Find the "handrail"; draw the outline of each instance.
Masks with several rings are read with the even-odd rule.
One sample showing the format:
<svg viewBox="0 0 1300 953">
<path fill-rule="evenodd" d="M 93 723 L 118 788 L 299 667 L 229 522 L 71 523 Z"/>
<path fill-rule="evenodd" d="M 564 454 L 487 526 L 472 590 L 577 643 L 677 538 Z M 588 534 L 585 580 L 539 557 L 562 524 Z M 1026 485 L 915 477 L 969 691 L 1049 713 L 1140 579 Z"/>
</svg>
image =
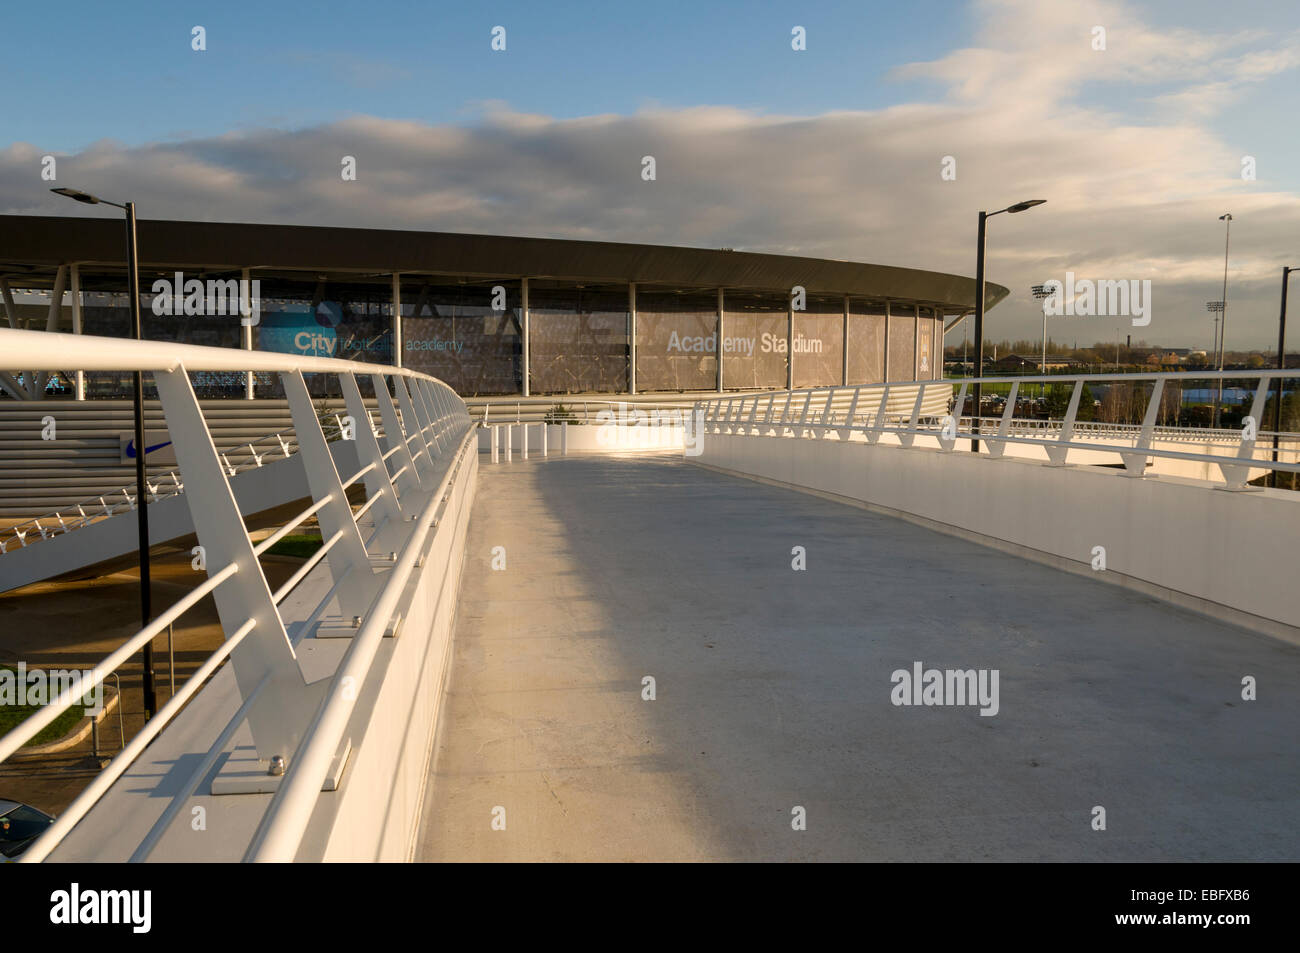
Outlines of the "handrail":
<svg viewBox="0 0 1300 953">
<path fill-rule="evenodd" d="M 218 602 L 227 636 L 222 645 L 26 853 L 29 861 L 45 858 L 227 659 L 250 640 L 257 644 L 235 659 L 265 669 L 254 690 L 240 678 L 245 693 L 239 715 L 219 737 L 216 754 L 240 722 L 250 725 L 260 757 L 287 756 L 291 766 L 282 791 L 302 798 L 301 778 L 318 770 L 318 752 L 338 741 L 328 738 L 338 712 L 338 699 L 369 675 L 380 639 L 447 501 L 447 488 L 460 471 L 476 435 L 463 402 L 441 381 L 411 369 L 294 355 L 79 336 L 74 338 L 0 328 L 0 351 L 24 366 L 43 366 L 55 358 L 50 348 L 57 348 L 59 363 L 87 370 L 152 370 L 181 462 L 173 473 L 173 483 L 199 496 L 191 501 L 199 543 L 230 557 L 229 562 L 111 652 L 77 688 L 70 687 L 0 740 L 0 762 L 7 758 L 194 605 L 225 584 L 233 585 Z M 184 375 L 195 370 L 269 370 L 284 373 L 302 459 L 322 462 L 327 422 L 312 414 L 302 373 L 338 374 L 347 405 L 355 415 L 360 397 L 356 375 L 406 379 L 395 389 L 416 419 L 406 419 L 385 388 L 376 390 L 381 411 L 400 431 L 383 437 L 391 448 L 383 452 L 370 410 L 364 410 L 371 431 L 357 434 L 358 471 L 343 481 L 331 466 L 307 472 L 312 504 L 259 544 L 249 541 L 228 483 L 240 451 L 218 452 L 203 427 L 203 410 Z M 278 605 L 327 558 L 333 585 L 315 607 L 296 607 L 314 622 L 335 598 L 352 612 L 366 605 L 363 624 L 332 678 L 325 708 L 312 717 L 312 696 L 283 675 L 296 667 Z M 252 563 L 260 578 L 231 582 L 243 564 L 240 552 L 259 556 L 308 518 L 316 514 L 332 534 L 273 595 L 255 558 Z M 421 519 L 404 523 L 401 555 L 391 571 L 374 572 L 358 521 L 380 502 L 387 506 L 380 526 L 407 507 L 424 507 Z M 138 848 L 134 860 L 147 856 L 179 809 L 175 800 Z M 414 471 L 410 461 L 421 458 L 446 469 L 436 490 L 429 496 L 430 476 Z M 305 731 L 297 751 L 280 747 L 300 727 L 283 722 L 282 713 L 295 713 Z M 355 511 L 340 494 L 365 479 L 367 500 Z M 416 445 L 395 477 L 388 474 L 386 461 L 403 446 Z M 180 801 L 190 796 L 206 772 L 202 769 L 181 783 Z M 293 828 L 308 825 L 311 812 L 287 820 L 282 807 L 278 816 Z M 270 684 L 277 693 L 268 709 L 254 703 Z M 226 617 L 232 605 L 249 613 L 239 626 Z M 234 522 L 245 535 L 244 545 L 222 532 Z M 458 437 L 461 448 L 450 458 L 444 441 Z M 246 445 L 249 459 L 259 462 L 258 439 Z M 271 435 L 286 455 L 290 452 L 280 433 Z M 268 827 L 283 844 L 284 825 Z M 392 482 L 410 470 L 410 477 L 399 485 Z"/>
<path fill-rule="evenodd" d="M 0 533 L 11 534 L 0 538 L 0 556 L 8 551 L 8 543 L 16 539 L 22 549 L 27 547 L 26 537 L 33 528 L 40 533 L 42 539 L 55 535 L 63 535 L 115 514 L 122 505 L 132 510 L 136 502 L 131 492 L 135 484 L 126 486 L 66 505 L 4 528 Z M 231 475 L 250 469 L 261 468 L 263 455 L 252 448 L 272 440 L 277 443 L 269 449 L 281 451 L 283 460 L 293 455 L 291 448 L 296 447 L 296 435 L 292 427 L 259 436 L 219 452 Z M 170 492 L 160 493 L 161 485 L 149 484 L 149 502 L 154 503 L 184 493 L 184 485 L 177 480 L 175 467 L 164 474 L 172 478 Z M 126 499 L 122 502 L 110 505 L 104 501 L 104 496 L 122 493 Z M 69 523 L 62 518 L 72 509 L 77 509 L 79 518 Z M 56 519 L 60 524 L 58 528 L 50 527 L 48 533 L 41 525 L 42 520 L 48 522 Z M 326 439 L 337 438 L 341 429 L 336 425 L 333 430 L 326 432 Z M 93 505 L 100 502 L 100 511 L 86 514 L 85 507 Z M 242 457 L 236 456 L 243 447 L 248 447 L 248 453 Z M 396 446 L 385 455 L 384 459 L 400 448 Z M 235 464 L 230 462 L 232 455 L 236 460 Z"/>
<path fill-rule="evenodd" d="M 273 534 L 254 546 L 254 554 L 260 555 L 271 547 L 307 519 L 333 500 L 333 494 L 328 494 L 293 518 Z"/>
<path fill-rule="evenodd" d="M 344 531 L 340 529 L 336 532 L 316 550 L 292 576 L 274 593 L 272 601 L 278 605 L 298 584 L 328 553 L 344 536 Z"/>
<path fill-rule="evenodd" d="M 331 686 L 253 839 L 243 859 L 261 862 L 292 861 L 307 829 L 314 804 L 360 695 L 355 687 L 364 684 L 410 574 L 423 552 L 426 537 L 447 503 L 448 489 L 458 474 L 469 448 L 478 441 L 473 428 L 464 433 L 452 464 L 448 466 L 399 555 L 382 593 L 364 620 L 337 669 Z"/>
<path fill-rule="evenodd" d="M 1000 456 L 1007 445 L 1043 446 L 1052 464 L 1064 464 L 1070 449 L 1117 453 L 1129 471 L 1142 476 L 1149 457 L 1217 464 L 1227 487 L 1241 489 L 1250 468 L 1300 472 L 1300 462 L 1287 462 L 1279 456 L 1300 449 L 1300 434 L 1279 434 L 1263 429 L 1265 402 L 1274 389 L 1281 394 L 1287 381 L 1300 381 L 1300 370 L 1258 369 L 1249 373 L 1234 371 L 1187 374 L 1053 375 L 1018 378 L 952 379 L 888 382 L 874 385 L 815 387 L 756 396 L 748 420 L 741 419 L 748 397 L 719 396 L 697 402 L 696 415 L 708 433 L 771 433 L 821 437 L 834 430 L 843 439 L 860 432 L 873 444 L 884 434 L 893 434 L 907 447 L 919 436 L 937 439 L 941 450 L 951 452 L 962 439 L 984 442 L 993 456 Z M 1243 430 L 1156 426 L 1165 384 L 1216 380 L 1257 381 L 1249 417 L 1255 423 Z M 1142 424 L 1076 421 L 1079 398 L 1085 383 L 1126 384 L 1143 381 L 1151 383 Z M 1043 382 L 1074 385 L 1069 408 L 1064 420 L 1014 418 L 1020 385 Z M 991 418 L 963 414 L 973 384 L 994 384 L 1011 387 L 1002 416 Z M 1156 437 L 1163 441 L 1238 443 L 1236 455 L 1188 452 L 1152 445 Z M 946 414 L 920 412 L 927 391 L 934 391 L 940 400 L 947 391 Z M 857 410 L 863 390 L 880 394 L 880 405 L 874 412 Z M 1080 431 L 1101 438 L 1087 442 L 1073 436 Z M 756 420 L 759 404 L 765 401 L 768 409 L 762 420 Z M 822 409 L 813 409 L 813 395 L 825 400 Z M 771 420 L 778 401 L 783 402 L 780 418 Z M 802 395 L 802 412 L 790 413 Z M 905 398 L 912 405 L 910 411 L 899 410 Z M 1295 446 L 1282 447 L 1282 437 Z"/>
<path fill-rule="evenodd" d="M 185 684 L 112 760 L 109 764 L 37 840 L 21 855 L 20 862 L 33 863 L 43 860 L 89 811 L 116 780 L 125 772 L 144 749 L 174 718 L 205 682 L 254 629 L 256 621 L 249 619 L 223 642 Z"/>
<path fill-rule="evenodd" d="M 78 690 L 71 687 L 63 691 L 57 699 L 44 706 L 0 739 L 0 763 L 8 758 L 80 698 L 100 685 L 105 678 L 186 611 L 238 572 L 238 565 L 232 563 L 219 570 L 125 642 L 93 668 L 89 686 L 83 681 Z"/>
</svg>

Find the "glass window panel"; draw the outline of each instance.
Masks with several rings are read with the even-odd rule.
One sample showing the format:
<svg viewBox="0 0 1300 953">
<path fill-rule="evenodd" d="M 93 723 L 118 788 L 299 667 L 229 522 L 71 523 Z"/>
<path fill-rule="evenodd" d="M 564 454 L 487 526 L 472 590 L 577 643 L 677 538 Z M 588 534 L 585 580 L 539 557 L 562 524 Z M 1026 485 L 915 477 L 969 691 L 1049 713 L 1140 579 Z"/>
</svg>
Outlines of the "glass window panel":
<svg viewBox="0 0 1300 953">
<path fill-rule="evenodd" d="M 787 367 L 788 299 L 784 296 L 768 296 L 744 293 L 726 294 L 724 301 L 726 311 L 723 348 L 723 376 L 725 389 L 784 389 L 787 384 Z"/>
<path fill-rule="evenodd" d="M 681 294 L 637 290 L 637 371 L 638 391 L 682 391 L 715 389 L 717 377 L 716 333 L 717 327 L 716 294 L 689 293 Z"/>
<path fill-rule="evenodd" d="M 531 393 L 626 392 L 628 360 L 628 293 L 573 288 L 569 289 L 530 289 L 529 371 Z"/>
<path fill-rule="evenodd" d="M 890 381 L 915 380 L 915 348 L 916 328 L 915 307 L 895 303 L 890 306 L 888 337 L 889 362 L 887 371 Z"/>
<path fill-rule="evenodd" d="M 795 333 L 793 363 L 795 389 L 840 384 L 842 379 L 843 341 L 843 304 L 840 298 L 809 298 L 806 311 L 795 312 Z"/>
<path fill-rule="evenodd" d="M 885 310 L 883 303 L 867 301 L 862 299 L 850 299 L 848 374 L 850 384 L 864 384 L 879 383 L 884 380 Z"/>
</svg>

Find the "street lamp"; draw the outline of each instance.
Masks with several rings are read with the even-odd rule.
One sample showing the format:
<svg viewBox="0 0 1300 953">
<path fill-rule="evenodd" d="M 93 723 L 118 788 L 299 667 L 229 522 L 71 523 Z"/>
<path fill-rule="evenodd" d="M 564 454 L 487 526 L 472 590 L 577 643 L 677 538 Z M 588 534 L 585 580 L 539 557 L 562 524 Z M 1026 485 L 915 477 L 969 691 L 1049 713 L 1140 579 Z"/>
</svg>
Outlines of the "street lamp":
<svg viewBox="0 0 1300 953">
<path fill-rule="evenodd" d="M 1055 288 L 1049 288 L 1046 284 L 1038 284 L 1031 287 L 1031 292 L 1036 299 L 1040 300 L 1043 314 L 1042 355 L 1042 363 L 1041 372 L 1045 377 L 1047 374 L 1046 360 L 1047 348 L 1047 316 L 1048 300 L 1055 296 Z M 1041 395 L 1045 400 L 1045 382 L 1040 387 Z"/>
<path fill-rule="evenodd" d="M 133 374 L 134 432 L 136 483 L 136 503 L 140 576 L 140 599 L 142 628 L 151 622 L 151 585 L 145 463 L 146 444 L 144 430 L 142 373 L 138 370 Z M 52 192 L 85 204 L 107 204 L 124 210 L 126 227 L 128 288 L 133 334 L 136 340 L 142 340 L 141 316 L 139 302 L 138 259 L 135 207 L 133 202 L 119 204 L 76 189 L 55 187 Z M 143 649 L 143 690 L 145 717 L 151 717 L 157 710 L 152 642 L 147 642 Z"/>
<path fill-rule="evenodd" d="M 1226 301 L 1206 301 L 1206 310 L 1214 315 L 1214 337 L 1212 346 L 1211 367 L 1222 370 L 1219 360 L 1219 344 L 1220 322 L 1219 315 L 1226 310 Z M 1219 417 L 1219 404 L 1222 400 L 1221 389 L 1218 393 L 1218 399 L 1212 415 L 1211 425 L 1217 428 Z"/>
<path fill-rule="evenodd" d="M 977 352 L 976 381 L 974 388 L 975 412 L 973 418 L 973 433 L 978 435 L 980 431 L 980 419 L 982 395 L 982 386 L 978 381 L 983 377 L 983 327 L 985 283 L 986 222 L 989 217 L 1006 212 L 1016 214 L 1045 203 L 1043 199 L 1022 201 L 992 213 L 980 211 L 978 218 L 976 283 L 975 296 L 975 347 Z M 979 441 L 977 436 L 972 438 L 971 445 L 972 452 L 978 453 Z"/>
<path fill-rule="evenodd" d="M 1283 267 L 1279 328 L 1277 369 L 1285 370 L 1285 328 L 1287 305 L 1287 296 L 1290 273 L 1300 271 L 1300 267 Z M 1275 401 L 1273 425 L 1273 461 L 1277 462 L 1279 458 L 1279 435 L 1281 428 L 1281 410 L 1285 387 L 1285 381 L 1279 375 L 1277 396 Z M 1278 470 L 1273 470 L 1272 483 L 1275 488 L 1278 484 Z"/>
<path fill-rule="evenodd" d="M 1230 233 L 1230 226 L 1233 216 L 1229 213 L 1219 216 L 1219 220 L 1225 222 L 1225 261 L 1223 287 L 1222 312 L 1222 318 L 1219 324 L 1219 348 L 1218 371 L 1223 372 L 1226 346 L 1227 284 L 1228 270 L 1228 257 Z M 1223 380 L 1220 376 L 1218 383 L 1218 400 L 1216 404 L 1216 427 L 1222 402 Z"/>
</svg>

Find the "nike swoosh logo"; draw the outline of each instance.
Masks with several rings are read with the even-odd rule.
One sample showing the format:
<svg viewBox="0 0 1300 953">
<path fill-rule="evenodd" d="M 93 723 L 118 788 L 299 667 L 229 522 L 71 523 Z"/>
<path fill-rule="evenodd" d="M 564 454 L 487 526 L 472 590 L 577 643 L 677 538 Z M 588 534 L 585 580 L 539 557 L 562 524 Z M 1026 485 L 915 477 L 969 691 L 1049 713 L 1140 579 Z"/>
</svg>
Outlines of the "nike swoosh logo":
<svg viewBox="0 0 1300 953">
<path fill-rule="evenodd" d="M 156 450 L 171 444 L 171 440 L 151 446 L 146 446 L 145 451 L 145 455 Z M 128 442 L 126 451 L 128 458 L 134 458 L 137 454 L 133 439 Z"/>
</svg>

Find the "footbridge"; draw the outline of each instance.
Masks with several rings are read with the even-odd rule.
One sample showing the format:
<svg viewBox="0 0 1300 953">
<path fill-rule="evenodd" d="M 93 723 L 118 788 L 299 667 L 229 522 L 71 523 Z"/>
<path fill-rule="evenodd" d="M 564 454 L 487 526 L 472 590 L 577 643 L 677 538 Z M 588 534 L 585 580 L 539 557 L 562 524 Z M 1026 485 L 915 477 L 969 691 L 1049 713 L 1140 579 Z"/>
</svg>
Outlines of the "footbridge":
<svg viewBox="0 0 1300 953">
<path fill-rule="evenodd" d="M 1268 395 L 1298 372 L 1260 372 L 1244 430 L 1194 433 L 1157 425 L 1168 375 L 1126 378 L 1147 400 L 1140 425 L 1100 427 L 1078 421 L 1081 377 L 1061 421 L 1018 420 L 1012 408 L 995 420 L 964 414 L 971 383 L 941 381 L 710 397 L 688 409 L 604 406 L 585 422 L 467 405 L 441 382 L 405 369 L 314 358 L 81 337 L 85 350 L 59 352 L 60 366 L 146 372 L 154 380 L 178 462 L 167 532 L 189 532 L 206 557 L 194 589 L 94 668 L 99 682 L 203 598 L 215 599 L 225 641 L 23 855 L 25 861 L 616 860 L 1296 860 L 1300 855 L 1295 736 L 1300 727 L 1300 606 L 1283 546 L 1300 532 L 1300 493 L 1258 485 L 1260 475 L 1297 473 L 1296 436 L 1265 427 Z M 204 370 L 278 373 L 293 421 L 280 451 L 247 468 L 223 459 L 188 376 Z M 268 547 L 312 519 L 324 545 L 274 590 L 258 561 Z M 45 548 L 49 560 L 97 527 L 135 523 L 128 506 L 0 552 L 0 580 L 12 555 Z M 23 367 L 50 364 L 52 334 L 0 330 L 0 346 Z M 87 689 L 78 685 L 0 740 L 2 762 Z M 309 398 L 308 377 L 328 374 L 346 410 L 332 428 Z M 302 505 L 256 543 L 245 520 L 271 503 Z M 250 472 L 267 487 L 240 487 Z"/>
</svg>

